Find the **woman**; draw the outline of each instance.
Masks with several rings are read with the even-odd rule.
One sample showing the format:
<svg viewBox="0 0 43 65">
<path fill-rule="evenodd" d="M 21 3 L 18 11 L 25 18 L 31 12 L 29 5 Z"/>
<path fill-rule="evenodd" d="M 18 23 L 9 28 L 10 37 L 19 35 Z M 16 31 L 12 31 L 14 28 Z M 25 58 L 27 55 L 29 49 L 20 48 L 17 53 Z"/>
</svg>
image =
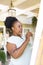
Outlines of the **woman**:
<svg viewBox="0 0 43 65">
<path fill-rule="evenodd" d="M 13 33 L 11 37 L 9 37 L 9 39 L 7 41 L 7 46 L 6 44 L 7 50 L 11 56 L 11 59 L 9 65 L 28 65 L 29 52 L 27 51 L 29 51 L 28 46 L 29 44 L 28 43 L 30 40 L 30 36 L 32 36 L 32 33 L 30 32 L 29 31 L 26 35 L 26 39 L 23 39 L 22 36 L 22 24 L 16 19 L 18 18 L 12 17 L 7 17 L 5 21 L 5 25 L 7 29 L 8 28 L 13 31 L 11 32 Z"/>
</svg>

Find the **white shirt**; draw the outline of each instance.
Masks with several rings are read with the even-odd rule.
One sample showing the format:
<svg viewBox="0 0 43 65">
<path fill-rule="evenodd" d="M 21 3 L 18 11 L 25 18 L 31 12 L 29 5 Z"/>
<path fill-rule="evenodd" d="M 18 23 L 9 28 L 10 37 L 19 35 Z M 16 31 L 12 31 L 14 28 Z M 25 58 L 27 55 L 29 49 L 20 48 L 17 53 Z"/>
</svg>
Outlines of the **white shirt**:
<svg viewBox="0 0 43 65">
<path fill-rule="evenodd" d="M 9 65 L 29 65 L 30 61 L 31 53 L 32 50 L 29 48 L 29 44 L 28 44 L 23 53 L 20 57 L 16 59 L 12 57 L 11 58 Z M 16 45 L 18 49 L 23 43 L 25 39 L 21 38 L 17 36 L 13 36 L 9 37 L 9 38 L 7 42 L 9 42 L 13 44 L 17 44 Z"/>
</svg>

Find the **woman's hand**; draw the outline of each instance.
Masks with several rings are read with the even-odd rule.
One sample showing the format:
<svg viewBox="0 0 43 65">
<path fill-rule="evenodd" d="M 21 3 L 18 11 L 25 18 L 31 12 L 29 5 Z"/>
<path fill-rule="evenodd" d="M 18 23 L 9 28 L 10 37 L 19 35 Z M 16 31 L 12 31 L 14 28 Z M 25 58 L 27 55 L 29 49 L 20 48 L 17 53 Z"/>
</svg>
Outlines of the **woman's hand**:
<svg viewBox="0 0 43 65">
<path fill-rule="evenodd" d="M 29 40 L 30 42 L 30 38 L 33 34 L 31 32 L 27 32 L 26 36 L 26 40 Z"/>
</svg>

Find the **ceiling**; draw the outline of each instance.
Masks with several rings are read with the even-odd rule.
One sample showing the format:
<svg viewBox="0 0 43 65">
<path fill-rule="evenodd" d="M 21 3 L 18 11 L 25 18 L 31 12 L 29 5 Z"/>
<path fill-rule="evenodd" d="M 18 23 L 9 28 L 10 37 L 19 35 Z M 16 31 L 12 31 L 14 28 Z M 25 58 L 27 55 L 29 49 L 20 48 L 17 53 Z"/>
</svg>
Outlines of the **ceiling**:
<svg viewBox="0 0 43 65">
<path fill-rule="evenodd" d="M 21 9 L 25 9 L 33 6 L 41 2 L 39 1 L 41 0 L 27 0 L 22 3 L 16 6 L 17 7 Z"/>
<path fill-rule="evenodd" d="M 40 3 L 40 0 L 12 0 L 13 1 L 13 5 L 18 8 L 23 9 L 25 9 L 33 6 Z M 10 4 L 11 0 L 4 0 L 5 1 L 1 0 L 0 0 L 0 4 L 2 4 L 10 6 Z"/>
<path fill-rule="evenodd" d="M 40 0 L 12 0 L 13 6 L 16 9 L 16 13 L 18 17 L 18 15 L 22 15 L 23 16 L 24 15 L 24 16 L 27 16 L 28 15 L 29 16 L 31 14 L 31 16 L 35 15 L 35 16 L 38 16 L 38 13 L 39 13 L 39 8 L 40 8 Z M 8 10 L 9 7 L 10 7 L 10 4 L 11 4 L 11 0 L 0 0 L 0 4 L 3 5 L 4 7 L 2 7 L 0 6 L 0 14 L 2 16 L 3 13 L 6 13 L 4 12 L 5 10 Z M 3 11 L 3 12 L 2 12 Z"/>
<path fill-rule="evenodd" d="M 39 8 L 35 8 L 37 9 L 35 9 L 31 11 L 38 14 L 39 12 Z"/>
</svg>

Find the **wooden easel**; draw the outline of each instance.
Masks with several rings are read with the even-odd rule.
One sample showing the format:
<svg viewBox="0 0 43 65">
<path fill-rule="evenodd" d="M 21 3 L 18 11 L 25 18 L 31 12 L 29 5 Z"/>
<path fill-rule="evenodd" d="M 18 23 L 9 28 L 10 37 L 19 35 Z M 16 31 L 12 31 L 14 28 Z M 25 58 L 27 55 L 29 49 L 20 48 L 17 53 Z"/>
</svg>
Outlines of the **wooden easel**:
<svg viewBox="0 0 43 65">
<path fill-rule="evenodd" d="M 42 31 L 41 40 L 40 38 L 39 48 L 37 56 L 35 65 L 43 65 L 43 33 Z"/>
</svg>

